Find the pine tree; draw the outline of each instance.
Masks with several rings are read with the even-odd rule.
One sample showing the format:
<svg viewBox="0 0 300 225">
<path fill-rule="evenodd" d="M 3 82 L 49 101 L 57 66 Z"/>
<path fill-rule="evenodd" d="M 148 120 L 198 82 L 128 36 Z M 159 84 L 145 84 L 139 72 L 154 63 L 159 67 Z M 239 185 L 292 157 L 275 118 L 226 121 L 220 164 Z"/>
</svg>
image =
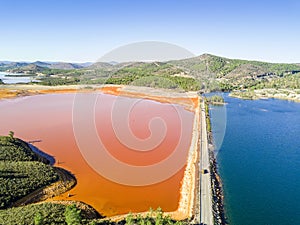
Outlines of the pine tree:
<svg viewBox="0 0 300 225">
<path fill-rule="evenodd" d="M 34 225 L 42 225 L 43 223 L 43 217 L 41 213 L 39 212 L 37 212 L 34 217 Z"/>
<path fill-rule="evenodd" d="M 66 207 L 64 215 L 65 215 L 65 220 L 68 225 L 80 225 L 81 223 L 81 210 L 79 209 L 73 204 L 74 205 L 70 205 Z"/>
</svg>

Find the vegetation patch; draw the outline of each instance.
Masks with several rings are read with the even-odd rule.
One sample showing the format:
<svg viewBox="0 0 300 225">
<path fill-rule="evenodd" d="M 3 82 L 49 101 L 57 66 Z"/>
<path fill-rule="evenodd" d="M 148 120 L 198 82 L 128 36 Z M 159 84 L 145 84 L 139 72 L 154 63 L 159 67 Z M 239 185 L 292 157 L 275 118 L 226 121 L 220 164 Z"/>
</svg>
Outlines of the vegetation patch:
<svg viewBox="0 0 300 225">
<path fill-rule="evenodd" d="M 224 98 L 222 96 L 218 95 L 214 95 L 212 96 L 206 97 L 206 100 L 208 104 L 217 105 L 221 105 L 225 104 Z"/>
<path fill-rule="evenodd" d="M 13 137 L 13 132 L 11 132 L 9 136 L 1 136 L 0 139 L 0 161 L 15 161 L 13 162 L 20 161 L 40 161 L 41 159 L 38 155 L 33 152 L 28 145 L 28 144 L 21 140 Z"/>
<path fill-rule="evenodd" d="M 18 200 L 38 189 L 46 186 L 58 180 L 58 176 L 54 169 L 49 165 L 47 165 L 48 161 L 35 153 L 31 150 L 27 143 L 14 137 L 14 133 L 11 131 L 8 136 L 4 136 L 0 137 L 0 200 L 0 209 L 6 208 L 10 206 Z"/>
<path fill-rule="evenodd" d="M 145 213 L 141 213 L 135 214 L 129 213 L 126 217 L 126 218 L 120 221 L 116 222 L 109 220 L 106 219 L 94 220 L 89 221 L 89 224 L 92 225 L 138 225 L 136 224 L 143 225 L 186 225 L 190 224 L 188 220 L 180 221 L 173 220 L 169 215 L 165 215 L 161 209 L 161 208 L 156 209 L 158 210 L 153 210 L 150 208 L 149 212 Z"/>
<path fill-rule="evenodd" d="M 21 224 L 34 225 L 41 224 L 45 225 L 50 224 L 65 224 L 65 218 L 64 214 L 66 206 L 65 205 L 50 203 L 44 203 L 42 204 L 38 204 L 30 205 L 2 210 L 0 210 L 0 224 L 5 224 L 10 225 Z"/>
<path fill-rule="evenodd" d="M 33 191 L 37 189 L 48 185 L 58 180 L 58 176 L 51 166 L 43 164 L 44 163 L 33 161 L 22 161 L 16 162 L 4 161 L 0 161 L 0 184 L 1 182 L 0 191 L 0 208 L 5 208 L 9 206 L 14 202 L 29 194 Z"/>
</svg>

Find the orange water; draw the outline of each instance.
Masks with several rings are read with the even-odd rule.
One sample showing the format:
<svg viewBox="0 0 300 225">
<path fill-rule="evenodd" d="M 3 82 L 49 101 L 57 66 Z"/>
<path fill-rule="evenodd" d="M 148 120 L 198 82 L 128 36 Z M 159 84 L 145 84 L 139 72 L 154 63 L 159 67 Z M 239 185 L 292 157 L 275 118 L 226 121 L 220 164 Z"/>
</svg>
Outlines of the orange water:
<svg viewBox="0 0 300 225">
<path fill-rule="evenodd" d="M 82 201 L 92 206 L 103 215 L 110 216 L 130 212 L 147 211 L 150 207 L 155 208 L 160 207 L 165 211 L 173 211 L 177 209 L 180 195 L 180 187 L 184 172 L 184 166 L 171 177 L 159 183 L 139 187 L 120 184 L 105 178 L 94 170 L 84 159 L 77 145 L 74 135 L 72 121 L 72 111 L 75 94 L 47 94 L 0 101 L 0 135 L 6 135 L 10 130 L 14 131 L 16 136 L 27 141 L 42 140 L 34 144 L 41 150 L 55 157 L 57 166 L 63 167 L 70 171 L 76 176 L 78 183 L 71 191 L 52 199 L 57 200 L 75 200 Z M 140 139 L 145 139 L 151 134 L 148 124 L 152 117 L 159 116 L 163 119 L 167 129 L 165 137 L 161 143 L 154 150 L 143 152 L 133 150 L 120 142 L 114 132 L 111 121 L 111 111 L 116 103 L 120 100 L 129 104 L 136 99 L 105 94 L 100 94 L 95 106 L 95 124 L 99 137 L 112 156 L 121 161 L 134 166 L 145 166 L 154 164 L 167 158 L 174 150 L 180 137 L 185 143 L 181 150 L 186 158 L 191 138 L 194 114 L 180 106 L 143 99 L 134 105 L 127 120 L 133 134 Z M 179 130 L 185 130 L 181 134 Z M 121 109 L 119 113 L 124 113 Z M 179 117 L 177 112 L 181 113 Z M 101 164 L 101 158 L 98 163 Z"/>
</svg>

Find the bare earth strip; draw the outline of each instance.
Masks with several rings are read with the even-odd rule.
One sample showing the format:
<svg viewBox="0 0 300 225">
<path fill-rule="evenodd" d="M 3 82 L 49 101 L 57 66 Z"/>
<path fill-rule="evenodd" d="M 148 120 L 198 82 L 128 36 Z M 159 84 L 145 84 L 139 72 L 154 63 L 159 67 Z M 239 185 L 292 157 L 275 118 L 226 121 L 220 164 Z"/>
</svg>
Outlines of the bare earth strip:
<svg viewBox="0 0 300 225">
<path fill-rule="evenodd" d="M 58 175 L 60 179 L 56 182 L 46 187 L 41 188 L 36 190 L 28 195 L 22 198 L 17 201 L 12 205 L 13 207 L 25 205 L 42 201 L 47 199 L 61 194 L 73 188 L 76 184 L 76 180 L 74 176 L 72 175 L 67 171 L 61 168 L 57 167 L 53 167 L 53 168 Z"/>
<path fill-rule="evenodd" d="M 199 160 L 199 151 L 198 147 L 200 124 L 199 111 L 199 107 L 195 107 L 195 114 L 191 144 L 187 161 L 187 165 L 185 170 L 184 177 L 182 183 L 181 189 L 179 206 L 177 211 L 169 213 L 174 219 L 181 219 L 192 218 L 194 211 L 195 190 L 196 186 L 196 170 L 197 164 Z"/>
</svg>

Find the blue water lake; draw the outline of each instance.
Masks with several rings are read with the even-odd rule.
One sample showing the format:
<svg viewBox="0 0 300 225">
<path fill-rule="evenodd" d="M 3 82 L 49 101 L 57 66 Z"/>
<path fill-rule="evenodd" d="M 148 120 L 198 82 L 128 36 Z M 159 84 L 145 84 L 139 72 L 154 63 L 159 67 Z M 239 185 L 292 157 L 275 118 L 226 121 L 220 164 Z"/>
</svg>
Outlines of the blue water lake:
<svg viewBox="0 0 300 225">
<path fill-rule="evenodd" d="M 300 103 L 286 101 L 273 99 L 252 101 L 228 97 L 228 95 L 224 94 L 225 101 L 227 102 L 227 106 L 211 106 L 211 115 L 213 134 L 215 139 L 217 160 L 220 174 L 224 185 L 225 204 L 225 208 L 229 224 L 238 225 L 287 225 L 300 224 Z"/>
<path fill-rule="evenodd" d="M 32 77 L 28 76 L 28 77 L 19 76 L 23 74 L 12 74 L 4 72 L 0 72 L 0 78 L 5 84 L 9 84 L 24 83 L 28 83 L 32 81 L 35 81 Z M 5 76 L 7 75 L 16 75 L 14 76 Z"/>
</svg>

